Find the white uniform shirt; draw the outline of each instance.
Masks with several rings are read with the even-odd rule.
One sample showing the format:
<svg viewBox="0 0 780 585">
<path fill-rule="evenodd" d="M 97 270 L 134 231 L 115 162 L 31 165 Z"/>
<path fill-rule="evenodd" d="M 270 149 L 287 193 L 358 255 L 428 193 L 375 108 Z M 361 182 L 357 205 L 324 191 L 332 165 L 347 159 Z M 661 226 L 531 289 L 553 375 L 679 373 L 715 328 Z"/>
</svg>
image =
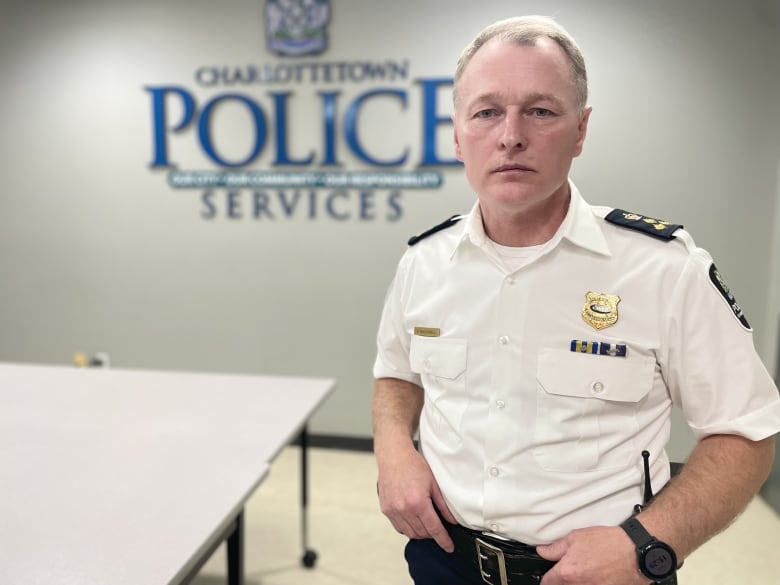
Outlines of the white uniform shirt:
<svg viewBox="0 0 780 585">
<path fill-rule="evenodd" d="M 669 461 L 664 450 L 669 438 L 671 405 L 679 405 L 697 438 L 725 432 L 757 441 L 780 431 L 780 397 L 755 351 L 751 333 L 710 279 L 712 260 L 682 228 L 667 242 L 602 219 L 611 209 L 587 205 L 573 185 L 570 208 L 556 235 L 520 268 L 510 273 L 485 234 L 478 205 L 462 221 L 411 246 L 401 260 L 387 296 L 379 330 L 374 376 L 398 378 L 424 387 L 425 397 L 419 432 L 421 448 L 457 520 L 467 527 L 486 530 L 531 544 L 547 543 L 580 527 L 620 524 L 643 499 L 643 449 L 651 453 L 653 489 L 657 492 L 669 479 Z M 598 330 L 582 317 L 587 292 L 618 296 L 615 324 Z M 626 356 L 604 355 L 572 351 L 572 341 L 626 344 Z M 601 306 L 589 318 L 595 325 L 608 320 L 615 307 Z"/>
</svg>

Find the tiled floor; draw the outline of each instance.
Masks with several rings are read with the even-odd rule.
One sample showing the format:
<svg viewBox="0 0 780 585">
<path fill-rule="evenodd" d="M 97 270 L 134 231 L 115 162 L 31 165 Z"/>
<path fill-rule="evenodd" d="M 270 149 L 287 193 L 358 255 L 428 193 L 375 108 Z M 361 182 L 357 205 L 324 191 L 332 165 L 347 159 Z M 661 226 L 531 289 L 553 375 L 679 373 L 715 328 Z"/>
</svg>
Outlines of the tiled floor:
<svg viewBox="0 0 780 585">
<path fill-rule="evenodd" d="M 309 542 L 319 555 L 316 565 L 312 570 L 301 567 L 302 541 L 299 482 L 299 448 L 291 447 L 283 451 L 273 464 L 269 475 L 249 501 L 245 513 L 246 544 L 245 557 L 247 585 L 411 585 L 403 558 L 404 538 L 396 533 L 379 512 L 375 489 L 376 471 L 373 456 L 368 453 L 312 448 L 310 452 Z M 717 536 L 688 559 L 681 570 L 679 579 L 680 585 L 777 585 L 780 581 L 780 516 L 758 497 L 728 530 Z M 192 585 L 222 585 L 225 581 L 225 554 L 222 546 L 203 569 Z"/>
</svg>

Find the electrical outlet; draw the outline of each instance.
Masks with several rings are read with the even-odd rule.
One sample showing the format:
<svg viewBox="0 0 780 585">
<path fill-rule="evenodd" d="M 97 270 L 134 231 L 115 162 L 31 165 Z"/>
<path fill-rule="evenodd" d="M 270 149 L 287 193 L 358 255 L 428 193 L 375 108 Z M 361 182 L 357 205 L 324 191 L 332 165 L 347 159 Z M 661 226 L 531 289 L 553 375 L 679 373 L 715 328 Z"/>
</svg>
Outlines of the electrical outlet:
<svg viewBox="0 0 780 585">
<path fill-rule="evenodd" d="M 106 352 L 96 352 L 90 361 L 90 366 L 95 367 L 107 368 L 110 367 L 110 355 Z"/>
</svg>

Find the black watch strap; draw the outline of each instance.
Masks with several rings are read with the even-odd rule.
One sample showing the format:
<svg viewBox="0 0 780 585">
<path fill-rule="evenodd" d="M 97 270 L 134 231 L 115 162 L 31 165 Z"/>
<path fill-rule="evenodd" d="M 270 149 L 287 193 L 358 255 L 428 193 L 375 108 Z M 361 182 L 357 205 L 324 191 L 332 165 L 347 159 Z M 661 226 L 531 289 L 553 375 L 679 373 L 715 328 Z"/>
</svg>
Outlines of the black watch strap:
<svg viewBox="0 0 780 585">
<path fill-rule="evenodd" d="M 640 548 L 645 546 L 655 539 L 650 535 L 641 523 L 636 518 L 632 517 L 625 521 L 620 525 L 634 543 L 637 548 Z"/>
<path fill-rule="evenodd" d="M 655 582 L 665 582 L 664 580 L 674 574 L 678 568 L 676 555 L 670 546 L 658 540 L 654 536 L 650 535 L 638 519 L 631 517 L 620 525 L 634 543 L 637 553 L 637 559 L 640 571 Z"/>
</svg>

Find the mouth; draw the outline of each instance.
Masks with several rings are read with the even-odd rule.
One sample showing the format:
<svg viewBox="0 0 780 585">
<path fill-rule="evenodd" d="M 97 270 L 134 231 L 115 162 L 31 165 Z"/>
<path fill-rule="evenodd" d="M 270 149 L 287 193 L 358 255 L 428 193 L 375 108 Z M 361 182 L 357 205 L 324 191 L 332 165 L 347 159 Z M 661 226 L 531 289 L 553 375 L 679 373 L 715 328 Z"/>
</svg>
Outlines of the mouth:
<svg viewBox="0 0 780 585">
<path fill-rule="evenodd" d="M 494 169 L 494 173 L 521 173 L 534 172 L 534 169 L 525 165 L 517 164 L 506 164 L 498 167 Z"/>
</svg>

